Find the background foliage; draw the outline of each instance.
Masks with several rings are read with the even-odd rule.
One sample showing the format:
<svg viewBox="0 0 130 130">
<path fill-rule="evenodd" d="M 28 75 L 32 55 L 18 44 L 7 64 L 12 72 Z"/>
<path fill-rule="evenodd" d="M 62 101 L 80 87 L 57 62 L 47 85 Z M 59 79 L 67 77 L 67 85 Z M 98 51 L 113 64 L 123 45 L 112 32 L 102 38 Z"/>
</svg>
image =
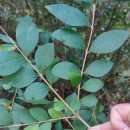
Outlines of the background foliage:
<svg viewBox="0 0 130 130">
<path fill-rule="evenodd" d="M 123 102 L 129 102 L 130 98 L 129 84 L 130 76 L 129 58 L 130 52 L 129 36 L 130 24 L 130 4 L 129 0 L 96 0 L 97 4 L 95 16 L 94 28 L 91 46 L 87 58 L 83 76 L 80 76 L 80 72 L 82 67 L 84 57 L 85 49 L 89 40 L 90 30 L 93 9 L 92 6 L 92 0 L 24 0 L 0 0 L 0 24 L 19 47 L 25 55 L 31 62 L 47 80 L 54 89 L 67 103 L 75 112 L 79 112 L 81 118 L 82 118 L 91 126 L 105 122 L 109 120 L 109 110 L 112 105 Z M 73 116 L 72 112 L 67 108 L 63 102 L 59 100 L 48 86 L 31 66 L 27 62 L 12 43 L 8 37 L 1 31 L 0 36 L 0 77 L 0 126 L 9 126 L 15 124 L 19 124 L 18 126 L 5 128 L 5 129 L 14 130 L 22 129 L 27 130 L 36 130 L 53 129 L 57 130 L 68 129 L 85 130 L 86 126 L 82 124 L 82 122 L 75 118 L 60 120 L 61 119 L 54 120 L 53 119 Z M 80 100 L 78 100 L 77 87 L 81 81 Z M 37 124 L 33 123 L 35 122 L 40 122 Z M 25 123 L 25 127 L 21 125 Z M 51 120 L 48 123 L 47 120 Z"/>
</svg>

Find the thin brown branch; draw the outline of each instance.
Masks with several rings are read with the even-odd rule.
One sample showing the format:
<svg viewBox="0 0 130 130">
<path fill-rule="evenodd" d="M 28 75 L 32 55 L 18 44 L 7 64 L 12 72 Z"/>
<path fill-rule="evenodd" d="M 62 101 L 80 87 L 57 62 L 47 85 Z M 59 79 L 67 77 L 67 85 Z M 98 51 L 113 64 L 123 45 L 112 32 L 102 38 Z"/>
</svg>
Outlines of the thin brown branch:
<svg viewBox="0 0 130 130">
<path fill-rule="evenodd" d="M 17 45 L 12 39 L 0 25 L 0 28 L 4 33 L 10 40 L 12 43 L 17 49 L 25 59 L 37 73 L 42 80 L 47 84 L 45 85 L 49 85 L 48 86 L 53 92 L 66 106 L 81 122 L 88 128 L 89 128 L 91 127 L 87 124 L 89 123 L 87 123 L 73 110 L 64 100 L 55 90 L 43 76 L 39 71 L 30 61 L 19 48 Z"/>
<path fill-rule="evenodd" d="M 67 119 L 78 118 L 75 116 L 70 116 L 66 117 L 60 118 L 45 120 L 47 121 L 42 121 L 36 122 L 25 124 L 17 124 L 6 126 L 4 126 L 0 127 L 0 129 L 4 128 L 2 129 L 6 128 L 10 128 L 17 127 L 26 126 L 34 124 L 40 124 L 48 122 L 53 122 L 54 121 Z"/>
<path fill-rule="evenodd" d="M 13 108 L 13 107 L 15 100 L 18 90 L 16 89 L 14 94 L 10 108 L 11 111 Z"/>
<path fill-rule="evenodd" d="M 81 78 L 83 76 L 84 68 L 85 68 L 86 60 L 88 55 L 91 42 L 94 28 L 95 15 L 96 9 L 96 3 L 93 3 L 93 12 L 92 19 L 91 30 L 89 38 L 87 45 L 87 47 L 85 51 L 85 55 L 83 61 L 83 63 L 81 71 Z M 78 101 L 80 97 L 80 96 L 81 82 L 78 87 Z"/>
</svg>

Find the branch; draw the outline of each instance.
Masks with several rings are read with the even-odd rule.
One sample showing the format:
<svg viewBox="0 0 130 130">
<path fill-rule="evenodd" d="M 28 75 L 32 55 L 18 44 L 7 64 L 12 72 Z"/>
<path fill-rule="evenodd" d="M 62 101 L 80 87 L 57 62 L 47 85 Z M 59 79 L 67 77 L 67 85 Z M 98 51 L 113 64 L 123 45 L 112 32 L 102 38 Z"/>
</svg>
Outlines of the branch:
<svg viewBox="0 0 130 130">
<path fill-rule="evenodd" d="M 17 127 L 26 126 L 34 124 L 39 124 L 49 122 L 60 120 L 68 119 L 77 118 L 76 116 L 70 116 L 66 117 L 60 118 L 45 120 L 47 121 L 42 121 L 36 122 L 25 124 L 17 124 L 6 126 L 4 126 L 0 127 L 1 130 L 3 127 L 3 129 L 6 128 L 10 128 Z"/>
<path fill-rule="evenodd" d="M 31 66 L 37 73 L 42 80 L 47 84 L 45 85 L 49 85 L 48 86 L 53 92 L 65 105 L 80 121 L 88 128 L 89 128 L 91 127 L 87 124 L 89 123 L 87 123 L 73 110 L 64 100 L 55 90 L 43 76 L 39 71 L 30 61 L 19 48 L 17 45 L 12 39 L 0 25 L 0 28 L 4 33 L 10 40 L 12 43 L 20 53 Z"/>
<path fill-rule="evenodd" d="M 89 38 L 87 45 L 87 47 L 85 51 L 85 56 L 84 56 L 82 68 L 81 72 L 81 76 L 82 78 L 83 74 L 85 66 L 86 60 L 88 55 L 91 42 L 94 28 L 95 15 L 96 9 L 96 3 L 93 3 L 93 12 L 92 21 L 91 30 Z M 78 101 L 80 97 L 80 96 L 81 82 L 78 87 Z"/>
</svg>

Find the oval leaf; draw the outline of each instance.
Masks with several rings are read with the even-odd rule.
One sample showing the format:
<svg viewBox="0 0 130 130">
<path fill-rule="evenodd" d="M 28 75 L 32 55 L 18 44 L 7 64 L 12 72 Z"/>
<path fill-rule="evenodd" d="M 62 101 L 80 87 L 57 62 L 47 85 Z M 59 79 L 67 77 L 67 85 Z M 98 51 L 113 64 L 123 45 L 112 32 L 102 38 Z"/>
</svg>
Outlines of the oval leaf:
<svg viewBox="0 0 130 130">
<path fill-rule="evenodd" d="M 64 44 L 71 47 L 79 49 L 84 49 L 85 47 L 85 42 L 80 34 L 73 30 L 65 28 L 57 30 L 53 33 L 52 32 L 52 36 L 58 40 L 62 42 L 64 43 L 62 44 Z"/>
<path fill-rule="evenodd" d="M 97 60 L 90 64 L 87 68 L 84 73 L 90 75 L 94 77 L 101 77 L 107 74 L 111 69 L 114 63 L 110 61 L 103 59 L 99 60 Z"/>
<path fill-rule="evenodd" d="M 52 125 L 51 122 L 45 122 L 47 123 L 43 123 L 40 127 L 40 130 L 51 130 Z"/>
<path fill-rule="evenodd" d="M 103 33 L 97 37 L 95 41 L 93 42 L 91 47 L 90 48 L 90 52 L 99 53 L 106 53 L 114 51 L 123 45 L 123 44 L 127 39 L 129 35 L 129 32 L 122 30 L 113 30 Z"/>
<path fill-rule="evenodd" d="M 49 115 L 53 118 L 59 118 L 63 117 L 61 112 L 60 111 L 56 111 L 54 108 L 50 108 L 48 111 Z"/>
<path fill-rule="evenodd" d="M 26 62 L 25 59 L 22 57 L 23 56 L 15 52 L 11 51 L 0 51 L 0 75 L 2 76 L 6 76 L 11 74 L 15 72 L 20 69 L 23 65 L 25 65 Z"/>
<path fill-rule="evenodd" d="M 82 89 L 87 91 L 90 92 L 96 92 L 101 89 L 104 85 L 104 84 L 101 80 L 93 78 L 91 79 L 90 79 L 84 83 L 83 87 L 82 88 Z"/>
<path fill-rule="evenodd" d="M 3 82 L 4 84 L 8 84 L 7 83 L 12 85 L 14 87 L 18 88 L 22 88 L 27 86 L 33 82 L 37 77 L 38 76 L 32 69 L 28 68 L 21 68 L 20 70 L 13 74 L 9 76 L 4 77 Z"/>
<path fill-rule="evenodd" d="M 54 44 L 52 43 L 48 43 L 44 45 L 39 47 L 37 51 L 36 50 L 35 59 L 36 63 L 40 68 L 41 66 L 43 70 L 44 69 L 49 66 L 50 66 L 53 61 L 55 56 L 54 53 Z"/>
<path fill-rule="evenodd" d="M 55 4 L 51 5 L 48 5 L 44 7 L 53 14 L 53 15 L 66 24 L 72 26 L 90 26 L 90 23 L 87 17 L 79 10 L 75 8 L 65 4 Z"/>
<path fill-rule="evenodd" d="M 36 82 L 27 87 L 25 91 L 24 96 L 26 100 L 41 100 L 42 99 L 48 94 L 49 90 L 48 86 L 45 85 L 45 84 L 38 82 Z"/>
<path fill-rule="evenodd" d="M 39 38 L 38 29 L 37 29 L 35 24 L 33 23 L 31 18 L 29 16 L 25 16 L 27 17 L 24 17 L 18 25 L 17 29 L 16 30 L 16 38 L 19 46 L 25 55 L 29 55 L 33 50 L 35 48 Z"/>
<path fill-rule="evenodd" d="M 61 62 L 57 64 L 52 68 L 52 74 L 60 78 L 64 79 L 69 80 L 69 73 L 74 72 L 79 74 L 80 72 L 79 68 L 74 64 L 70 62 Z"/>
<path fill-rule="evenodd" d="M 10 113 L 8 113 L 8 111 L 2 106 L 0 106 L 0 125 L 9 125 L 13 124 L 13 123 Z"/>
<path fill-rule="evenodd" d="M 81 99 L 81 104 L 88 107 L 92 107 L 96 106 L 96 105 L 98 101 L 99 100 L 95 97 L 96 96 L 92 94 L 87 96 L 86 96 Z"/>
<path fill-rule="evenodd" d="M 41 108 L 36 107 L 34 108 L 30 108 L 29 111 L 31 113 L 32 117 L 38 121 L 48 120 L 46 119 L 48 119 L 48 115 L 46 111 L 45 110 Z"/>
</svg>

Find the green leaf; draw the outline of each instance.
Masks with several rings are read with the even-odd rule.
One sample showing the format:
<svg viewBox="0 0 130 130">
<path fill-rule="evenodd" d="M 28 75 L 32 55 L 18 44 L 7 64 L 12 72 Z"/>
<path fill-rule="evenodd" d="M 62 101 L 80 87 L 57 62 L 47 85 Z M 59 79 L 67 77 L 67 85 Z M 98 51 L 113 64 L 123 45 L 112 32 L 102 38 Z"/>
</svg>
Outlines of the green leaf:
<svg viewBox="0 0 130 130">
<path fill-rule="evenodd" d="M 94 96 L 96 95 L 91 94 L 91 95 L 86 96 L 81 99 L 81 104 L 88 107 L 92 107 L 96 106 L 97 102 L 98 104 L 98 99 Z"/>
<path fill-rule="evenodd" d="M 55 129 L 58 130 L 63 130 L 63 125 L 62 127 L 61 121 L 57 121 L 55 125 Z"/>
<path fill-rule="evenodd" d="M 38 121 L 43 121 L 48 119 L 48 115 L 46 111 L 42 108 L 34 107 L 36 108 L 30 108 L 29 111 L 33 118 L 37 120 Z"/>
<path fill-rule="evenodd" d="M 55 56 L 54 53 L 54 44 L 52 43 L 47 43 L 47 44 L 40 46 L 36 52 L 35 57 L 36 64 L 40 67 L 42 67 L 42 69 L 46 69 L 46 67 L 50 66 L 53 61 Z"/>
<path fill-rule="evenodd" d="M 45 85 L 45 84 L 38 82 L 36 82 L 32 84 L 27 87 L 25 91 L 24 96 L 26 100 L 41 100 L 42 99 L 48 94 L 49 90 L 48 86 Z"/>
<path fill-rule="evenodd" d="M 53 14 L 53 15 L 66 24 L 72 26 L 90 26 L 90 23 L 87 17 L 79 10 L 75 8 L 65 4 L 55 4 L 51 5 L 48 5 L 44 7 Z"/>
<path fill-rule="evenodd" d="M 0 45 L 0 51 L 11 51 L 16 49 L 17 48 L 13 45 L 9 44 L 4 44 Z"/>
<path fill-rule="evenodd" d="M 57 64 L 52 68 L 52 74 L 60 78 L 64 79 L 69 80 L 69 74 L 72 72 L 74 72 L 79 74 L 80 72 L 79 68 L 74 64 L 70 62 L 61 62 Z"/>
<path fill-rule="evenodd" d="M 90 79 L 84 83 L 84 86 L 83 84 L 82 89 L 87 91 L 90 92 L 96 92 L 101 89 L 104 85 L 104 83 L 100 80 L 95 78 L 91 78 L 93 79 Z"/>
<path fill-rule="evenodd" d="M 62 111 L 65 107 L 65 105 L 62 101 L 58 100 L 54 103 L 54 109 L 57 111 Z"/>
<path fill-rule="evenodd" d="M 64 28 L 57 30 L 54 32 L 52 34 L 53 37 L 62 42 L 64 43 L 62 44 L 64 44 L 71 47 L 78 49 L 84 49 L 85 47 L 85 42 L 81 35 L 75 31 L 70 29 Z"/>
<path fill-rule="evenodd" d="M 24 65 L 25 65 L 26 62 L 25 59 L 22 57 L 23 56 L 15 52 L 11 51 L 0 51 L 0 75 L 2 76 L 6 76 L 16 72 L 18 70 Z"/>
<path fill-rule="evenodd" d="M 11 41 L 6 35 L 0 34 L 0 38 L 3 42 L 8 43 L 13 43 Z"/>
<path fill-rule="evenodd" d="M 73 72 L 72 71 L 69 75 L 71 83 L 72 86 L 77 87 L 80 83 L 81 79 L 81 75 Z"/>
<path fill-rule="evenodd" d="M 28 68 L 21 68 L 20 70 L 13 74 L 9 76 L 4 77 L 3 82 L 4 84 L 8 84 L 7 83 L 12 85 L 13 87 L 18 88 L 22 88 L 27 86 L 33 82 L 37 77 L 38 76 L 32 69 Z"/>
<path fill-rule="evenodd" d="M 10 113 L 2 106 L 0 106 L 0 125 L 9 125 L 13 124 L 13 123 Z"/>
<path fill-rule="evenodd" d="M 75 130 L 86 130 L 86 126 L 80 121 L 78 120 L 74 120 L 72 123 L 73 127 L 74 125 Z"/>
<path fill-rule="evenodd" d="M 95 77 L 101 77 L 105 75 L 110 71 L 113 66 L 114 63 L 110 61 L 103 59 L 99 60 L 97 60 L 90 64 L 87 68 L 84 73 Z"/>
<path fill-rule="evenodd" d="M 79 100 L 76 99 L 76 100 L 71 101 L 70 106 L 74 111 L 79 111 L 80 107 L 81 109 L 81 104 Z"/>
<path fill-rule="evenodd" d="M 39 37 L 38 30 L 36 26 L 32 21 L 32 19 L 28 16 L 27 16 L 22 19 L 22 20 L 18 25 L 16 31 L 16 38 L 19 46 L 23 52 L 24 54 L 28 56 L 33 50 L 36 46 L 36 45 L 38 42 Z"/>
<path fill-rule="evenodd" d="M 60 111 L 56 111 L 54 108 L 50 108 L 48 111 L 49 115 L 53 118 L 59 118 L 63 117 L 61 112 Z"/>
<path fill-rule="evenodd" d="M 43 123 L 40 127 L 40 130 L 51 130 L 52 125 L 51 122 L 45 122 L 47 123 Z"/>
<path fill-rule="evenodd" d="M 32 123 L 37 121 L 31 116 L 31 115 L 28 111 L 28 110 L 24 108 L 24 107 L 20 105 L 15 103 L 13 106 L 13 109 L 11 113 L 13 119 L 13 123 L 15 124 L 26 123 Z"/>
<path fill-rule="evenodd" d="M 113 30 L 103 33 L 97 37 L 95 41 L 93 42 L 91 47 L 90 48 L 90 52 L 99 53 L 106 53 L 111 52 L 116 50 L 123 45 L 123 44 L 127 39 L 129 35 L 129 32 L 128 31 L 120 30 Z"/>
<path fill-rule="evenodd" d="M 40 130 L 39 125 L 40 124 L 32 124 L 34 125 L 30 125 L 24 128 L 24 130 Z"/>
</svg>

